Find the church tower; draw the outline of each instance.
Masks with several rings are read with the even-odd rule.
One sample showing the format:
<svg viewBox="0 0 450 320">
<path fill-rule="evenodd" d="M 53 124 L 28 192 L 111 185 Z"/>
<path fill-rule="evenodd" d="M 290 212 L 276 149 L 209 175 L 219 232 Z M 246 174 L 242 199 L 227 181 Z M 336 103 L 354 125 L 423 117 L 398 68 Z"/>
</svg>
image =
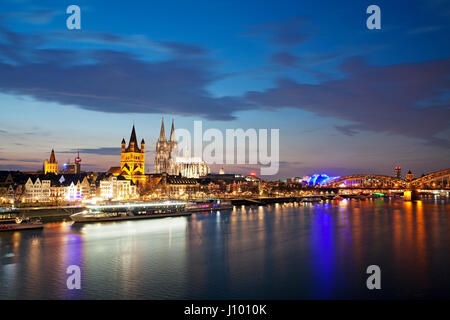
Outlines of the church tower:
<svg viewBox="0 0 450 320">
<path fill-rule="evenodd" d="M 54 151 L 52 148 L 51 154 L 49 160 L 46 159 L 44 163 L 44 173 L 47 174 L 47 173 L 58 174 L 58 163 L 56 160 Z"/>
<path fill-rule="evenodd" d="M 170 150 L 170 157 L 173 158 L 175 157 L 174 151 L 176 151 L 178 144 L 176 140 L 175 133 L 174 125 L 174 121 L 172 118 L 172 122 L 170 136 L 169 140 Z"/>
<path fill-rule="evenodd" d="M 155 173 L 163 173 L 174 174 L 174 162 L 172 158 L 172 151 L 176 148 L 177 144 L 175 137 L 174 121 L 172 119 L 172 125 L 169 140 L 166 139 L 164 121 L 163 117 L 162 120 L 159 139 L 158 139 L 156 147 L 155 162 Z"/>
<path fill-rule="evenodd" d="M 145 175 L 145 143 L 144 139 L 141 140 L 140 149 L 138 145 L 135 129 L 135 126 L 133 125 L 128 147 L 126 147 L 126 143 L 125 139 L 122 140 L 121 147 L 121 175 L 127 179 L 131 180 L 135 183 L 139 181 L 144 182 L 146 178 Z"/>
</svg>

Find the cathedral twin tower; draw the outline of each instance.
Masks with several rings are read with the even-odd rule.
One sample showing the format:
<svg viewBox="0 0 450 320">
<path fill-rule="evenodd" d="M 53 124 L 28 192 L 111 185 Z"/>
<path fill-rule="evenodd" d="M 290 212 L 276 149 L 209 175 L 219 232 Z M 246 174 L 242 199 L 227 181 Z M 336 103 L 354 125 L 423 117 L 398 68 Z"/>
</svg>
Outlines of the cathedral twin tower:
<svg viewBox="0 0 450 320">
<path fill-rule="evenodd" d="M 178 145 L 175 136 L 174 121 L 172 120 L 171 132 L 168 141 L 165 135 L 164 118 L 162 120 L 160 135 L 156 145 L 156 149 L 154 166 L 156 174 L 166 173 L 172 175 L 179 175 L 192 178 L 197 178 L 210 172 L 209 168 L 204 161 L 179 161 L 180 159 L 175 158 L 174 153 Z M 125 139 L 122 140 L 121 157 L 121 165 L 119 174 L 134 182 L 146 182 L 145 167 L 145 142 L 143 138 L 139 149 L 134 124 L 133 126 L 128 146 L 127 148 Z"/>
</svg>

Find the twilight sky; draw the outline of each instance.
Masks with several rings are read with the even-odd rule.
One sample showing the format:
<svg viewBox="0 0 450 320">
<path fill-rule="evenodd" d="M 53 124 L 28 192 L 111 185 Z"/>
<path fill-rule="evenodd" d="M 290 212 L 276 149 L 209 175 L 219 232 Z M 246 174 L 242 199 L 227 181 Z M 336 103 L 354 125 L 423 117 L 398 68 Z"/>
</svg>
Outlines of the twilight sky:
<svg viewBox="0 0 450 320">
<path fill-rule="evenodd" d="M 148 145 L 147 166 L 152 170 L 155 145 L 159 132 L 161 116 L 165 116 L 167 134 L 173 117 L 177 128 L 193 130 L 193 120 L 203 120 L 203 128 L 233 129 L 238 128 L 280 128 L 280 172 L 276 177 L 302 176 L 318 172 L 340 175 L 355 173 L 392 174 L 395 164 L 418 175 L 450 167 L 450 0 L 391 1 L 297 1 L 210 0 L 180 1 L 74 1 L 67 3 L 59 1 L 0 0 L 0 170 L 37 170 L 54 147 L 59 164 L 73 158 L 79 148 L 84 170 L 105 170 L 120 163 L 120 143 L 123 137 L 128 141 L 133 120 L 139 140 L 144 137 Z M 67 30 L 65 9 L 72 3 L 81 7 L 81 30 Z M 382 30 L 368 30 L 366 8 L 374 3 L 381 8 Z M 249 173 L 253 166 L 224 166 L 227 172 Z"/>
</svg>

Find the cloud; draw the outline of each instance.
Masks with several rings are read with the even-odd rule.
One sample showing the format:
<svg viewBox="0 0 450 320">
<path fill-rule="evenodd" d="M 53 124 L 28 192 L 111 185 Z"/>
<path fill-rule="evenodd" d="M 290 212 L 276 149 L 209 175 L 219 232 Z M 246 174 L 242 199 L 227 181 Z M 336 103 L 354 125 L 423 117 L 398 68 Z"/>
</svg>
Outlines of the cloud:
<svg viewBox="0 0 450 320">
<path fill-rule="evenodd" d="M 348 125 L 344 126 L 335 126 L 335 130 L 336 129 L 345 135 L 349 136 L 353 136 L 357 134 L 359 132 L 355 129 L 354 129 L 352 125 Z"/>
<path fill-rule="evenodd" d="M 246 99 L 262 107 L 273 109 L 289 107 L 305 110 L 321 116 L 351 121 L 351 126 L 342 126 L 336 128 L 347 134 L 354 134 L 358 131 L 371 131 L 395 134 L 421 139 L 430 144 L 450 148 L 450 140 L 445 138 L 439 138 L 439 134 L 449 129 L 450 110 L 449 97 L 442 98 L 450 89 L 450 59 L 383 66 L 368 65 L 364 59 L 357 57 L 346 60 L 341 66 L 341 70 L 347 76 L 342 79 L 326 81 L 316 85 L 298 83 L 288 79 L 280 79 L 276 87 L 259 92 L 250 92 L 246 94 Z M 419 105 L 425 101 L 434 103 L 427 106 Z"/>
<path fill-rule="evenodd" d="M 92 50 L 88 51 L 51 49 L 54 51 L 37 49 L 43 38 L 15 33 L 0 27 L 0 35 L 7 43 L 0 51 L 0 57 L 19 57 L 15 63 L 0 62 L 0 92 L 31 96 L 38 100 L 76 106 L 83 109 L 111 113 L 168 113 L 189 116 L 197 116 L 217 120 L 234 120 L 238 111 L 262 109 L 275 111 L 287 107 L 305 110 L 320 116 L 348 121 L 349 125 L 334 127 L 344 134 L 353 135 L 360 131 L 371 131 L 417 138 L 429 144 L 449 148 L 450 140 L 441 134 L 449 128 L 450 59 L 380 66 L 370 65 L 361 57 L 347 58 L 339 67 L 344 76 L 337 79 L 328 79 L 318 84 L 306 84 L 287 79 L 278 79 L 275 87 L 260 91 L 252 91 L 240 96 L 214 97 L 206 88 L 225 76 L 214 71 L 215 62 L 201 55 L 194 56 L 196 49 L 185 47 L 177 47 L 178 52 L 191 53 L 189 57 L 173 56 L 163 61 L 145 61 L 133 54 L 114 50 Z M 282 50 L 274 59 L 286 65 L 293 64 L 295 57 Z M 111 42 L 123 42 L 122 37 L 109 34 L 101 36 Z M 273 27 L 269 30 L 285 31 L 286 27 Z M 87 57 L 90 63 L 84 62 Z"/>
<path fill-rule="evenodd" d="M 207 50 L 199 46 L 177 42 L 167 41 L 163 41 L 165 42 L 159 42 L 159 44 L 170 50 L 171 50 L 172 53 L 177 54 L 183 56 L 194 56 L 205 55 L 209 52 Z"/>
<path fill-rule="evenodd" d="M 304 42 L 309 38 L 309 34 L 304 32 L 307 19 L 304 17 L 295 17 L 287 20 L 268 23 L 261 24 L 253 27 L 248 33 L 244 34 L 246 36 L 262 36 L 268 38 L 271 43 L 277 45 L 287 47 L 295 46 L 300 44 Z"/>
<path fill-rule="evenodd" d="M 85 154 L 106 155 L 120 155 L 121 151 L 121 147 L 102 147 L 98 148 L 91 148 L 73 149 L 66 151 L 62 151 L 57 153 L 64 153 L 73 154 L 78 152 L 78 150 L 81 154 Z"/>
<path fill-rule="evenodd" d="M 86 53 L 76 50 L 50 50 L 30 49 L 31 39 L 16 33 L 3 30 L 4 38 L 8 38 L 7 51 L 0 49 L 0 57 L 17 58 L 15 63 L 0 62 L 0 92 L 11 94 L 31 96 L 37 100 L 77 106 L 87 110 L 116 113 L 170 113 L 191 116 L 195 115 L 217 120 L 234 120 L 233 113 L 239 110 L 252 108 L 251 105 L 237 98 L 231 97 L 213 97 L 206 88 L 215 81 L 224 77 L 211 70 L 215 63 L 203 57 L 188 58 L 174 57 L 168 60 L 152 62 L 144 61 L 132 54 L 120 51 L 108 50 L 94 50 Z M 194 53 L 195 49 L 186 47 L 179 47 L 175 50 Z M 26 42 L 29 50 L 22 50 Z M 88 57 L 89 63 L 82 62 Z M 33 56 L 32 60 L 26 57 Z M 171 44 L 173 51 L 175 46 Z"/>
<path fill-rule="evenodd" d="M 0 158 L 0 161 L 5 161 L 18 162 L 35 163 L 41 163 L 44 161 L 40 159 L 12 159 L 4 158 Z"/>
<path fill-rule="evenodd" d="M 59 11 L 51 10 L 34 10 L 30 11 L 17 11 L 0 14 L 0 20 L 8 20 L 12 21 L 17 22 L 17 21 L 35 25 L 40 25 L 47 24 L 53 20 L 57 15 L 61 15 L 65 12 L 63 10 Z"/>
<path fill-rule="evenodd" d="M 106 155 L 120 155 L 121 151 L 121 147 L 100 147 L 98 148 L 90 148 L 72 149 L 65 151 L 61 151 L 57 153 L 74 154 L 75 154 L 80 151 L 80 155 L 85 154 Z M 147 150 L 146 149 L 146 153 L 150 153 L 151 154 L 155 152 L 148 150 Z"/>
<path fill-rule="evenodd" d="M 158 41 L 150 39 L 144 35 L 131 35 L 123 36 L 118 34 L 114 34 L 106 32 L 94 31 L 84 31 L 82 32 L 54 32 L 49 35 L 49 38 L 56 40 L 60 40 L 74 42 L 88 43 L 100 45 L 112 45 L 130 48 L 142 48 L 183 57 L 200 56 L 206 55 L 209 51 L 205 48 L 198 45 L 172 41 Z"/>
<path fill-rule="evenodd" d="M 420 27 L 414 28 L 408 31 L 409 34 L 420 35 L 427 33 L 438 31 L 443 29 L 445 27 L 441 26 L 423 26 L 425 27 Z"/>
<path fill-rule="evenodd" d="M 287 52 L 280 52 L 273 54 L 270 59 L 274 63 L 285 66 L 291 67 L 295 67 L 299 59 L 299 58 Z"/>
</svg>

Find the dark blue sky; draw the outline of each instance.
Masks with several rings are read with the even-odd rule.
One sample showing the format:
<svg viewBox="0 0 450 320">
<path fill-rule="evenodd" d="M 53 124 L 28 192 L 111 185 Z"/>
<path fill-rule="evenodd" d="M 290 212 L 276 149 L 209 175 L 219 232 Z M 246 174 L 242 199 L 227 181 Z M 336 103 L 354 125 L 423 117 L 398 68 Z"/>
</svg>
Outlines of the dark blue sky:
<svg viewBox="0 0 450 320">
<path fill-rule="evenodd" d="M 281 168 L 279 176 L 300 176 L 322 171 L 335 175 L 368 172 L 391 174 L 395 164 L 419 174 L 449 167 L 450 151 L 449 104 L 450 72 L 450 0 L 407 1 L 319 1 L 78 1 L 71 3 L 52 1 L 2 0 L 0 18 L 0 169 L 37 169 L 53 147 L 61 163 L 73 157 L 72 150 L 81 149 L 85 169 L 106 170 L 120 161 L 115 149 L 123 137 L 128 138 L 134 120 L 139 138 L 144 136 L 150 151 L 154 150 L 162 114 L 169 120 L 174 117 L 176 126 L 191 129 L 195 120 L 204 120 L 204 128 L 280 128 Z M 70 3 L 81 6 L 82 30 L 67 31 L 65 10 Z M 381 9 L 382 30 L 366 29 L 366 7 L 376 3 Z M 226 170 L 248 172 L 249 168 L 235 167 Z M 153 154 L 149 152 L 147 165 L 152 166 Z"/>
</svg>

